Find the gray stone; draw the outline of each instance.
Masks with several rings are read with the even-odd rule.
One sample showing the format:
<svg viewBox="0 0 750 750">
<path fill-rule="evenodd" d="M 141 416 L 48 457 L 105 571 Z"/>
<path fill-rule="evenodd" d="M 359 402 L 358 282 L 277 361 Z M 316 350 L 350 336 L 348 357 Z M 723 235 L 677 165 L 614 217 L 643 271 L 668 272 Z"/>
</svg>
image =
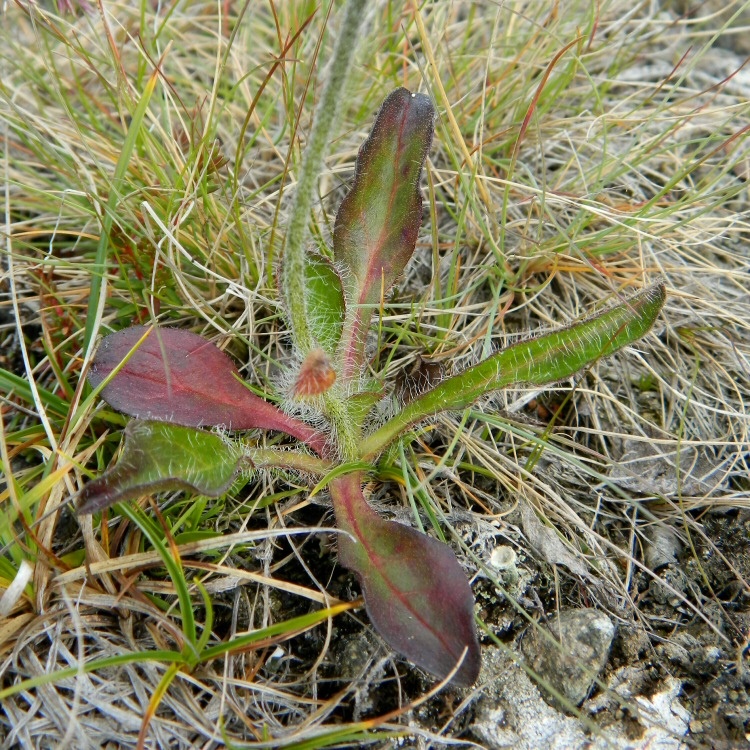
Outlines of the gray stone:
<svg viewBox="0 0 750 750">
<path fill-rule="evenodd" d="M 522 650 L 529 666 L 540 676 L 542 685 L 547 685 L 565 698 L 568 703 L 576 706 L 580 705 L 590 692 L 596 679 L 606 664 L 615 631 L 614 625 L 606 614 L 593 609 L 571 609 L 561 611 L 559 615 L 551 619 L 548 628 L 541 625 L 534 626 L 527 631 L 522 644 Z M 550 693 L 552 703 L 556 702 Z"/>
<path fill-rule="evenodd" d="M 545 703 L 535 685 L 515 661 L 511 652 L 507 652 L 500 649 L 488 648 L 485 652 L 483 675 L 483 689 L 478 704 L 472 729 L 487 750 L 571 750 L 585 747 L 588 741 L 585 729 L 577 719 L 566 716 Z"/>
<path fill-rule="evenodd" d="M 624 454 L 611 468 L 609 478 L 620 487 L 643 494 L 670 496 L 677 494 L 688 496 L 708 496 L 720 492 L 726 484 L 728 476 L 727 467 L 728 459 L 717 457 L 712 450 L 704 447 L 682 446 L 663 447 L 656 442 L 633 439 L 624 441 Z"/>
<path fill-rule="evenodd" d="M 687 747 L 683 742 L 691 716 L 678 702 L 682 683 L 670 677 L 649 700 L 638 695 L 641 685 L 635 692 L 629 679 L 623 680 L 622 669 L 616 684 L 610 684 L 608 691 L 638 704 L 637 721 L 644 731 L 638 740 L 633 737 L 632 717 L 627 723 L 616 722 L 593 733 L 579 718 L 564 715 L 544 701 L 535 685 L 517 662 L 517 656 L 510 650 L 488 647 L 484 652 L 484 664 L 480 681 L 482 685 L 471 729 L 486 750 L 656 750 L 683 750 Z M 584 712 L 588 711 L 588 702 L 584 707 Z"/>
<path fill-rule="evenodd" d="M 665 525 L 660 524 L 653 527 L 648 535 L 649 539 L 645 546 L 645 560 L 646 564 L 652 571 L 656 571 L 666 566 L 677 562 L 677 558 L 682 546 L 674 530 Z"/>
</svg>

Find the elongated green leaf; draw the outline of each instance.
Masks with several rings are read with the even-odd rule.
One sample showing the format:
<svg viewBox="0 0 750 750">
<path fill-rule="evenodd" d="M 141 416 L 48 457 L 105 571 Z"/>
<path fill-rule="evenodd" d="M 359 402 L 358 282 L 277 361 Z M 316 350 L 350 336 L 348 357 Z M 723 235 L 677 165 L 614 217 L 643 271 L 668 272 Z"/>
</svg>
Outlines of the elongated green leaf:
<svg viewBox="0 0 750 750">
<path fill-rule="evenodd" d="M 33 397 L 31 388 L 27 379 L 0 367 L 0 393 L 7 397 L 14 396 L 26 403 L 33 404 Z M 64 399 L 37 385 L 37 390 L 41 400 L 46 408 L 58 415 L 67 416 L 70 408 Z"/>
<path fill-rule="evenodd" d="M 316 625 L 353 608 L 354 604 L 350 602 L 342 602 L 320 610 L 315 611 L 250 632 L 242 635 L 236 636 L 230 640 L 207 648 L 202 652 L 200 660 L 206 662 L 229 653 L 240 653 L 247 650 L 253 645 L 265 642 L 280 642 L 310 629 Z"/>
<path fill-rule="evenodd" d="M 470 686 L 477 679 L 481 663 L 481 657 L 473 616 L 474 598 L 467 579 L 452 550 L 446 545 L 407 526 L 383 519 L 366 503 L 361 488 L 361 474 L 354 473 L 334 480 L 330 485 L 338 526 L 348 534 L 339 535 L 339 560 L 357 575 L 363 590 L 367 611 L 375 628 L 389 645 L 415 663 L 440 678 L 444 678 L 461 662 L 451 681 L 458 686 Z"/>
<path fill-rule="evenodd" d="M 186 490 L 217 498 L 228 490 L 239 470 L 242 459 L 242 450 L 240 446 L 228 443 L 215 434 L 167 423 L 133 420 L 126 426 L 123 452 L 115 466 L 85 486 L 82 492 L 78 509 L 79 514 L 92 513 L 110 506 L 115 503 L 149 493 L 170 490 Z"/>
<path fill-rule="evenodd" d="M 441 411 L 462 409 L 470 405 L 486 393 L 516 384 L 543 385 L 567 378 L 599 359 L 607 356 L 642 337 L 652 326 L 666 299 L 665 285 L 657 284 L 642 291 L 627 301 L 578 324 L 532 339 L 520 342 L 446 380 L 410 403 L 395 417 L 364 441 L 362 456 L 367 459 L 378 453 L 400 433 L 414 423 Z"/>
<path fill-rule="evenodd" d="M 143 533 L 160 557 L 170 577 L 177 596 L 185 641 L 182 651 L 188 659 L 189 664 L 194 665 L 197 654 L 196 623 L 189 588 L 180 557 L 174 553 L 168 540 L 164 538 L 163 529 L 139 508 L 125 504 L 120 506 L 124 516 Z"/>
<path fill-rule="evenodd" d="M 319 345 L 329 354 L 333 354 L 340 339 L 345 317 L 345 302 L 341 280 L 332 263 L 327 259 L 319 255 L 311 253 L 307 255 L 305 267 L 305 280 L 310 330 Z"/>
<path fill-rule="evenodd" d="M 353 186 L 339 207 L 334 228 L 334 254 L 351 272 L 357 280 L 360 293 L 357 303 L 375 303 L 379 300 L 382 280 L 386 291 L 390 288 L 412 255 L 421 221 L 422 202 L 418 185 L 422 167 L 432 140 L 435 113 L 430 98 L 423 94 L 413 94 L 404 88 L 398 88 L 385 99 L 368 138 L 359 151 Z"/>
<path fill-rule="evenodd" d="M 373 306 L 379 302 L 382 293 L 388 291 L 402 272 L 413 253 L 422 217 L 422 201 L 419 189 L 420 174 L 433 136 L 435 112 L 430 98 L 423 94 L 413 94 L 403 87 L 392 92 L 384 101 L 368 138 L 359 150 L 353 186 L 340 205 L 335 222 L 333 239 L 335 260 L 348 271 L 344 278 L 348 307 L 344 336 L 344 376 L 348 379 L 356 373 L 362 357 L 362 350 Z"/>
</svg>

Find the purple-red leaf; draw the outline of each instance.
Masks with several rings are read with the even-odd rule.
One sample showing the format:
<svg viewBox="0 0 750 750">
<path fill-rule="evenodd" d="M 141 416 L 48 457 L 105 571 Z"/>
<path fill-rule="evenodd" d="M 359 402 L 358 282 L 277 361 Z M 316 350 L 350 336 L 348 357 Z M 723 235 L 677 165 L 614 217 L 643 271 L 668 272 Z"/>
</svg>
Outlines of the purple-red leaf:
<svg viewBox="0 0 750 750">
<path fill-rule="evenodd" d="M 235 430 L 258 428 L 275 430 L 288 433 L 307 443 L 320 454 L 325 450 L 325 437 L 313 428 L 291 417 L 252 393 L 238 378 L 238 371 L 230 359 L 213 344 L 196 334 L 185 330 L 155 327 L 142 343 L 138 344 L 148 329 L 143 326 L 133 326 L 105 337 L 101 343 L 89 374 L 89 382 L 96 387 L 119 366 L 137 345 L 137 349 L 101 392 L 102 398 L 113 407 L 129 415 L 143 419 L 167 421 L 186 426 L 223 426 Z"/>
<path fill-rule="evenodd" d="M 482 660 L 473 616 L 474 598 L 465 574 L 451 549 L 446 545 L 407 526 L 383 519 L 368 505 L 362 493 L 360 474 L 350 474 L 330 482 L 330 488 L 339 529 L 349 533 L 339 535 L 339 559 L 344 566 L 356 573 L 362 587 L 368 614 L 377 631 L 389 645 L 415 663 L 442 679 L 461 663 L 451 682 L 458 686 L 471 686 L 478 676 Z"/>
</svg>

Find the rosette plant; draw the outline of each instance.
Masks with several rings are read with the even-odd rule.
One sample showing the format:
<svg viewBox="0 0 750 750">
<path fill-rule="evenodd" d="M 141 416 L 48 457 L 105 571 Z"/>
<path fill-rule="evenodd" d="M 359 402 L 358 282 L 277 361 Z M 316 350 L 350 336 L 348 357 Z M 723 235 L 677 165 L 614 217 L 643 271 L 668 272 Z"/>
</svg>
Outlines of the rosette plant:
<svg viewBox="0 0 750 750">
<path fill-rule="evenodd" d="M 298 190 L 303 197 L 295 203 L 279 276 L 279 294 L 289 321 L 291 373 L 277 395 L 283 410 L 252 393 L 235 366 L 214 344 L 189 331 L 156 326 L 135 326 L 104 337 L 89 373 L 90 382 L 111 406 L 135 418 L 125 428 L 124 445 L 116 464 L 84 488 L 77 512 L 93 513 L 120 502 L 154 492 L 179 489 L 215 498 L 227 492 L 240 472 L 289 468 L 306 474 L 317 487 L 328 486 L 338 528 L 338 560 L 356 574 L 363 591 L 366 609 L 376 630 L 392 648 L 439 678 L 450 677 L 454 685 L 469 686 L 476 680 L 481 663 L 472 592 L 465 573 L 450 546 L 396 521 L 383 519 L 367 502 L 362 485 L 381 454 L 404 434 L 445 410 L 462 410 L 492 391 L 519 384 L 539 386 L 564 379 L 646 334 L 664 304 L 665 288 L 657 284 L 602 312 L 562 329 L 513 345 L 404 399 L 388 418 L 374 419 L 379 403 L 393 396 L 393 388 L 369 368 L 368 335 L 374 314 L 398 280 L 414 252 L 422 217 L 419 178 L 433 138 L 435 113 L 430 97 L 398 88 L 387 97 L 358 155 L 352 187 L 337 210 L 330 253 L 309 252 L 303 240 L 311 202 L 305 202 L 305 175 L 316 176 L 308 163 L 303 169 Z M 283 432 L 297 440 L 298 448 L 264 448 L 257 445 L 257 429 Z M 327 129 L 314 126 L 312 141 Z M 325 109 L 329 86 L 318 113 Z"/>
</svg>

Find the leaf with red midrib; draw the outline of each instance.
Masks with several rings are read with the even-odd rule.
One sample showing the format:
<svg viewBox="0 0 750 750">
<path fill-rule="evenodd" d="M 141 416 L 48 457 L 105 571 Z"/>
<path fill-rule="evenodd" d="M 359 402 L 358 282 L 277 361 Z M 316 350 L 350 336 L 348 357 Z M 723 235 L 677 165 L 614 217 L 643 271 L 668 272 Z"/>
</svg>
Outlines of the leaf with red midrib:
<svg viewBox="0 0 750 750">
<path fill-rule="evenodd" d="M 435 111 L 429 96 L 399 88 L 386 97 L 368 137 L 357 156 L 353 186 L 338 208 L 333 235 L 334 260 L 341 269 L 347 301 L 347 313 L 342 338 L 342 374 L 346 381 L 356 376 L 364 358 L 364 344 L 373 308 L 403 272 L 414 251 L 422 219 L 422 200 L 419 188 L 420 175 L 433 137 Z"/>
<path fill-rule="evenodd" d="M 466 576 L 451 549 L 446 545 L 407 526 L 381 518 L 366 502 L 361 490 L 361 474 L 350 474 L 330 482 L 330 489 L 339 528 L 348 533 L 339 535 L 339 560 L 357 575 L 363 590 L 367 611 L 376 630 L 392 648 L 442 680 L 461 662 L 450 682 L 456 686 L 469 687 L 477 680 L 481 664 L 481 655 L 474 620 L 474 598 Z"/>
<path fill-rule="evenodd" d="M 101 343 L 89 374 L 89 382 L 96 388 L 133 352 L 127 361 L 100 393 L 102 398 L 117 410 L 141 419 L 158 420 L 191 427 L 222 426 L 234 430 L 258 428 L 285 432 L 305 442 L 319 453 L 325 450 L 325 436 L 306 424 L 285 414 L 253 393 L 240 381 L 237 369 L 228 357 L 213 344 L 198 335 L 186 330 L 157 327 L 139 344 L 148 330 L 145 326 L 134 326 L 109 335 Z"/>
<path fill-rule="evenodd" d="M 401 273 L 413 253 L 422 218 L 422 201 L 419 189 L 419 179 L 433 136 L 435 111 L 429 96 L 399 88 L 388 95 L 381 107 L 369 136 L 360 149 L 356 163 L 354 184 L 340 205 L 335 221 L 333 241 L 335 258 L 353 274 L 359 286 L 357 304 L 378 303 L 382 285 L 387 292 Z"/>
</svg>

